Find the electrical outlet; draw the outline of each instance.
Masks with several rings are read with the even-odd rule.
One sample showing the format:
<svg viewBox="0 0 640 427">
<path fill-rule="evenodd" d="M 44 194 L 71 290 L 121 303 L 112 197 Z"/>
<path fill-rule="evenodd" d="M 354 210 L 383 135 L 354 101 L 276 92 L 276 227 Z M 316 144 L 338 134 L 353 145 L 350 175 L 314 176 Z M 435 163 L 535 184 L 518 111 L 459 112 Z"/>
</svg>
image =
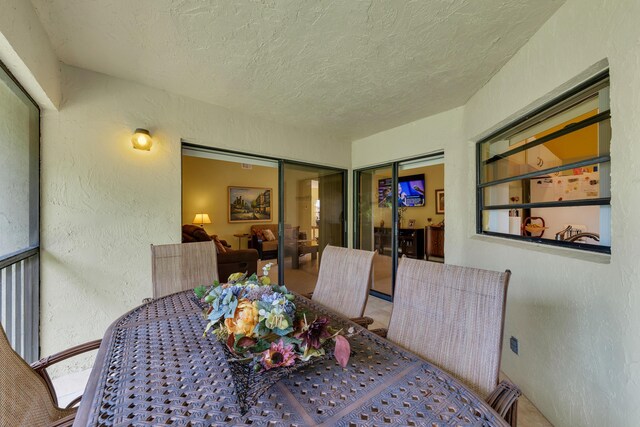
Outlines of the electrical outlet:
<svg viewBox="0 0 640 427">
<path fill-rule="evenodd" d="M 513 352 L 517 355 L 518 355 L 519 351 L 518 344 L 518 340 L 516 337 L 512 336 L 511 335 L 510 342 L 510 347 Z"/>
</svg>

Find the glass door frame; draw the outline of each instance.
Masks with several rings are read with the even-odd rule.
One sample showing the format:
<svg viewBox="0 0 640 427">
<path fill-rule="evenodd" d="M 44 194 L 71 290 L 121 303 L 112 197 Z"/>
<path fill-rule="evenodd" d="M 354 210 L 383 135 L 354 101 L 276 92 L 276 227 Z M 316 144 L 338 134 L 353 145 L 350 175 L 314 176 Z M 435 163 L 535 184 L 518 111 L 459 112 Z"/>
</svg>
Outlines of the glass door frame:
<svg viewBox="0 0 640 427">
<path fill-rule="evenodd" d="M 392 161 L 359 168 L 353 170 L 353 210 L 354 214 L 353 221 L 354 226 L 353 233 L 353 247 L 360 250 L 360 206 L 359 202 L 360 194 L 360 177 L 362 173 L 375 169 L 391 169 L 392 179 L 392 188 L 397 191 L 400 165 L 407 162 L 426 160 L 441 157 L 444 165 L 444 151 L 440 150 L 433 153 Z M 392 210 L 391 242 L 392 246 L 392 267 L 391 282 L 392 295 L 388 295 L 370 288 L 369 294 L 385 300 L 393 302 L 393 297 L 395 293 L 396 276 L 398 265 L 398 252 L 399 248 L 398 241 L 399 226 L 398 221 L 398 197 L 393 197 Z"/>
<path fill-rule="evenodd" d="M 343 214 L 342 223 L 343 231 L 342 246 L 347 247 L 348 229 L 347 230 L 348 211 L 348 194 L 347 169 L 300 161 L 286 159 L 265 155 L 249 153 L 210 146 L 201 145 L 192 143 L 185 139 L 181 139 L 181 157 L 183 149 L 194 149 L 221 153 L 238 156 L 239 158 L 246 157 L 251 157 L 272 162 L 277 163 L 278 185 L 278 253 L 277 263 L 283 268 L 278 268 L 278 283 L 286 286 L 284 279 L 284 225 L 285 220 L 284 203 L 284 179 L 285 165 L 296 165 L 335 171 L 342 174 L 343 182 Z M 180 162 L 180 176 L 182 182 L 182 162 Z M 181 184 L 181 204 L 183 198 Z"/>
</svg>

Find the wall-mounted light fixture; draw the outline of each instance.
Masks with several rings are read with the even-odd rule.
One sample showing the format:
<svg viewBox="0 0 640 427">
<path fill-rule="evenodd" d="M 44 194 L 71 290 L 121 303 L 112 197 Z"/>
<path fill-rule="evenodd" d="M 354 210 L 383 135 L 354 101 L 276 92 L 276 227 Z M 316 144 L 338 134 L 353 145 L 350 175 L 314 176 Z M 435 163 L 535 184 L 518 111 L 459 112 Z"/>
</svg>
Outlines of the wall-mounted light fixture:
<svg viewBox="0 0 640 427">
<path fill-rule="evenodd" d="M 152 144 L 152 139 L 150 134 L 147 129 L 137 128 L 135 131 L 131 141 L 132 141 L 133 147 L 135 149 L 150 151 Z"/>
<path fill-rule="evenodd" d="M 211 224 L 211 221 L 208 214 L 204 213 L 200 213 L 196 214 L 192 223 L 195 224 L 199 224 L 202 228 L 204 224 Z"/>
</svg>

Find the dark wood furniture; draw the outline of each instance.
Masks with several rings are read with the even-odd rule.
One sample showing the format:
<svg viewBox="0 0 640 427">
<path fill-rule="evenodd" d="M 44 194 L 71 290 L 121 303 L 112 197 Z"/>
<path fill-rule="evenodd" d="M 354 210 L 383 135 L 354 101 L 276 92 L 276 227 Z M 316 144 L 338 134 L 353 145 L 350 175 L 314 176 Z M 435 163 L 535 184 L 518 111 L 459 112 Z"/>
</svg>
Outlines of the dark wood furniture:
<svg viewBox="0 0 640 427">
<path fill-rule="evenodd" d="M 398 243 L 399 257 L 405 256 L 409 258 L 420 259 L 424 259 L 424 230 L 421 228 L 417 229 L 401 228 L 399 230 Z"/>
<path fill-rule="evenodd" d="M 307 254 L 311 254 L 311 259 L 313 260 L 317 259 L 317 257 L 319 246 L 315 241 L 307 240 L 300 240 L 298 243 L 299 247 L 298 248 L 298 252 L 300 256 Z"/>
<path fill-rule="evenodd" d="M 399 257 L 404 255 L 410 258 L 424 259 L 424 229 L 400 228 L 398 238 Z M 374 227 L 375 249 L 380 255 L 391 255 L 392 245 L 392 239 L 391 228 L 379 227 Z"/>
<path fill-rule="evenodd" d="M 274 385 L 245 415 L 241 416 L 228 366 L 220 343 L 211 335 L 203 336 L 202 332 L 207 322 L 188 291 L 155 300 L 133 310 L 114 322 L 106 332 L 75 421 L 75 426 L 154 425 L 266 425 L 301 426 L 324 425 L 336 426 L 385 424 L 390 425 L 432 425 L 455 424 L 491 426 L 504 426 L 508 425 L 487 403 L 447 373 L 397 345 L 385 340 L 312 301 L 297 295 L 295 304 L 319 315 L 329 316 L 334 326 L 347 330 L 352 326 L 355 332 L 349 337 L 352 353 L 348 366 L 343 369 L 333 359 L 321 360 L 292 374 Z"/>
<path fill-rule="evenodd" d="M 219 279 L 224 281 L 231 274 L 237 272 L 246 272 L 250 275 L 257 272 L 257 262 L 259 258 L 258 250 L 252 249 L 245 249 L 233 250 L 229 244 L 224 240 L 218 240 L 224 248 L 226 252 L 217 254 L 217 266 Z M 201 227 L 186 224 L 182 228 L 182 233 L 183 243 L 189 243 L 205 241 L 210 241 L 218 236 L 213 235 L 209 236 Z"/>
<path fill-rule="evenodd" d="M 444 243 L 445 231 L 444 226 L 440 227 L 436 226 L 425 226 L 426 240 L 425 250 L 427 261 L 429 258 L 429 256 L 433 256 L 437 257 L 444 258 Z"/>
<path fill-rule="evenodd" d="M 379 227 L 374 227 L 374 238 L 375 250 L 381 255 L 391 255 L 392 249 L 392 239 L 391 228 Z"/>
</svg>

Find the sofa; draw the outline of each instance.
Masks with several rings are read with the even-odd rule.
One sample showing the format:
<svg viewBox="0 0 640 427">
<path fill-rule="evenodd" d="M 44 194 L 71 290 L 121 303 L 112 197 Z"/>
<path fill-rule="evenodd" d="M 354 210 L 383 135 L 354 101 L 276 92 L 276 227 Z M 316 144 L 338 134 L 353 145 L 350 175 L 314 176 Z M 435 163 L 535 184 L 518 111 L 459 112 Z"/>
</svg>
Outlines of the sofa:
<svg viewBox="0 0 640 427">
<path fill-rule="evenodd" d="M 229 246 L 225 240 L 219 240 L 216 235 L 208 235 L 205 230 L 201 227 L 189 224 L 185 224 L 182 228 L 182 243 L 198 242 L 205 241 L 212 241 L 216 244 L 217 252 L 218 273 L 220 281 L 226 281 L 229 275 L 238 272 L 246 272 L 250 275 L 257 272 L 258 251 L 254 249 L 234 250 Z"/>
<path fill-rule="evenodd" d="M 255 248 L 258 252 L 261 260 L 270 259 L 276 259 L 278 256 L 278 224 L 257 224 L 250 227 L 250 235 L 248 244 L 250 248 Z M 264 235 L 264 230 L 269 230 L 273 233 L 275 240 L 268 241 Z"/>
<path fill-rule="evenodd" d="M 278 224 L 257 224 L 250 227 L 249 247 L 257 250 L 261 260 L 274 259 L 278 259 Z M 298 257 L 298 240 L 299 226 L 293 227 L 289 225 L 285 224 L 284 228 L 285 232 L 284 237 L 285 253 L 285 257 L 292 257 L 292 267 L 297 269 Z M 267 240 L 264 235 L 264 230 L 269 229 L 273 234 L 276 240 Z"/>
</svg>

